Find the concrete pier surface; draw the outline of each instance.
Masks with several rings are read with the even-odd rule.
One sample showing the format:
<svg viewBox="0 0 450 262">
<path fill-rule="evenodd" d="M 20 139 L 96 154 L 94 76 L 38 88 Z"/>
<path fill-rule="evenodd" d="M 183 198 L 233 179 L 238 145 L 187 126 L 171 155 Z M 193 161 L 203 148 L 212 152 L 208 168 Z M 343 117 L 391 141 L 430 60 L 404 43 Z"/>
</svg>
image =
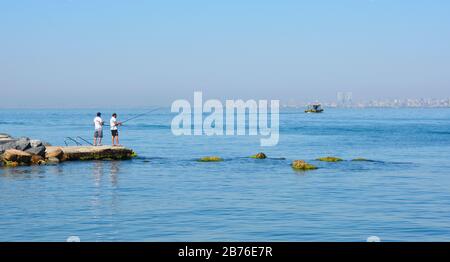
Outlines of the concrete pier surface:
<svg viewBox="0 0 450 262">
<path fill-rule="evenodd" d="M 46 146 L 46 152 L 47 158 L 55 157 L 62 161 L 89 160 L 122 160 L 131 159 L 135 154 L 132 150 L 122 146 Z"/>
</svg>

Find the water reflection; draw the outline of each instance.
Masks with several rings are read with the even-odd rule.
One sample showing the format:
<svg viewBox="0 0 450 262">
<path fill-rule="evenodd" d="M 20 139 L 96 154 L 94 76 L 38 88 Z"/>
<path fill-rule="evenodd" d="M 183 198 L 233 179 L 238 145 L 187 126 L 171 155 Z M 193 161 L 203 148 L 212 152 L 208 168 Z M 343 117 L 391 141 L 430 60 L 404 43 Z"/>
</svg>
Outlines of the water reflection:
<svg viewBox="0 0 450 262">
<path fill-rule="evenodd" d="M 38 166 L 31 167 L 25 166 L 21 167 L 12 168 L 6 167 L 0 168 L 0 176 L 12 179 L 31 179 L 35 177 L 42 178 L 46 172 L 44 169 Z"/>
<path fill-rule="evenodd" d="M 50 171 L 49 173 L 56 175 L 63 175 L 64 173 L 64 171 L 63 164 L 59 164 L 61 165 L 52 165 L 48 166 L 48 171 Z M 42 169 L 41 169 L 39 170 L 44 170 Z"/>
<path fill-rule="evenodd" d="M 101 187 L 103 177 L 109 168 L 109 180 L 112 186 L 116 187 L 118 183 L 118 174 L 120 171 L 120 162 L 118 161 L 111 161 L 107 162 L 101 161 L 94 161 L 93 164 L 92 170 L 94 181 L 94 185 L 97 187 Z"/>
<path fill-rule="evenodd" d="M 116 161 L 112 161 L 111 163 L 110 161 L 110 177 L 111 185 L 115 187 L 117 186 L 118 182 L 118 174 L 120 170 L 119 168 L 120 166 L 120 162 Z"/>
<path fill-rule="evenodd" d="M 90 222 L 92 224 L 96 227 L 101 227 L 103 232 L 101 233 L 96 233 L 98 238 L 107 238 L 114 239 L 117 234 L 114 224 L 115 218 L 118 212 L 118 205 L 119 199 L 117 191 L 118 178 L 118 174 L 120 171 L 120 163 L 117 161 L 94 161 L 91 166 L 94 188 L 91 192 L 91 199 L 89 209 L 91 213 Z"/>
<path fill-rule="evenodd" d="M 104 163 L 100 161 L 94 161 L 93 164 L 93 169 L 94 184 L 96 187 L 100 187 L 101 183 L 101 179 L 102 179 L 104 167 Z"/>
</svg>

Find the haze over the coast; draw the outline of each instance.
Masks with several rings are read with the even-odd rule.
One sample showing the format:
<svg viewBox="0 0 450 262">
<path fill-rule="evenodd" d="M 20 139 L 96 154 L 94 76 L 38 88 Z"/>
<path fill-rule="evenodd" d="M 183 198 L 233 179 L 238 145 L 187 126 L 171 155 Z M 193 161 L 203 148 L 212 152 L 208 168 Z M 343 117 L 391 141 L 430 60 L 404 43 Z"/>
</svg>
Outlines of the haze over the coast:
<svg viewBox="0 0 450 262">
<path fill-rule="evenodd" d="M 167 105 L 179 98 L 191 99 L 195 90 L 203 91 L 205 98 L 279 99 L 283 100 L 334 100 L 337 92 L 352 92 L 355 100 L 403 98 L 450 98 L 450 1 L 412 1 L 365 0 L 355 1 L 224 1 L 220 3 L 208 1 L 29 1 L 0 1 L 0 85 L 1 107 L 75 107 Z"/>
</svg>

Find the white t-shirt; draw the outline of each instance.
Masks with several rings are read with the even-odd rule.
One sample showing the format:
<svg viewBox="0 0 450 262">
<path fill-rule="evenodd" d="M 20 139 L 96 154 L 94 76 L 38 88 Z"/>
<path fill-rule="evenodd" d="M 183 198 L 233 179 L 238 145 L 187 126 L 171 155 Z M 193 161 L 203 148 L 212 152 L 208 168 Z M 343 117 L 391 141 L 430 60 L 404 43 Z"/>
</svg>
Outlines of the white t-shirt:
<svg viewBox="0 0 450 262">
<path fill-rule="evenodd" d="M 100 130 L 102 129 L 102 125 L 103 121 L 101 118 L 102 117 L 98 117 L 98 116 L 94 118 L 94 122 L 95 128 L 96 130 Z"/>
<path fill-rule="evenodd" d="M 110 122 L 111 131 L 112 130 L 118 130 L 117 125 L 114 123 L 117 121 L 115 117 L 111 117 Z"/>
</svg>

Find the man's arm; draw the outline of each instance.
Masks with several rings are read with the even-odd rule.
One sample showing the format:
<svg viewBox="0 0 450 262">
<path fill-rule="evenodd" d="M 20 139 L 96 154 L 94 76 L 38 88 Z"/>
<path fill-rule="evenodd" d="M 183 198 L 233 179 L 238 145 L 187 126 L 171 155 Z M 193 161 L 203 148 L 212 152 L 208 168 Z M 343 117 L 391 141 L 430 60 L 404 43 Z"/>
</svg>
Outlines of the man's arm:
<svg viewBox="0 0 450 262">
<path fill-rule="evenodd" d="M 99 123 L 102 127 L 104 125 L 104 121 L 102 120 L 98 121 L 100 120 L 95 120 L 94 123 Z"/>
</svg>

